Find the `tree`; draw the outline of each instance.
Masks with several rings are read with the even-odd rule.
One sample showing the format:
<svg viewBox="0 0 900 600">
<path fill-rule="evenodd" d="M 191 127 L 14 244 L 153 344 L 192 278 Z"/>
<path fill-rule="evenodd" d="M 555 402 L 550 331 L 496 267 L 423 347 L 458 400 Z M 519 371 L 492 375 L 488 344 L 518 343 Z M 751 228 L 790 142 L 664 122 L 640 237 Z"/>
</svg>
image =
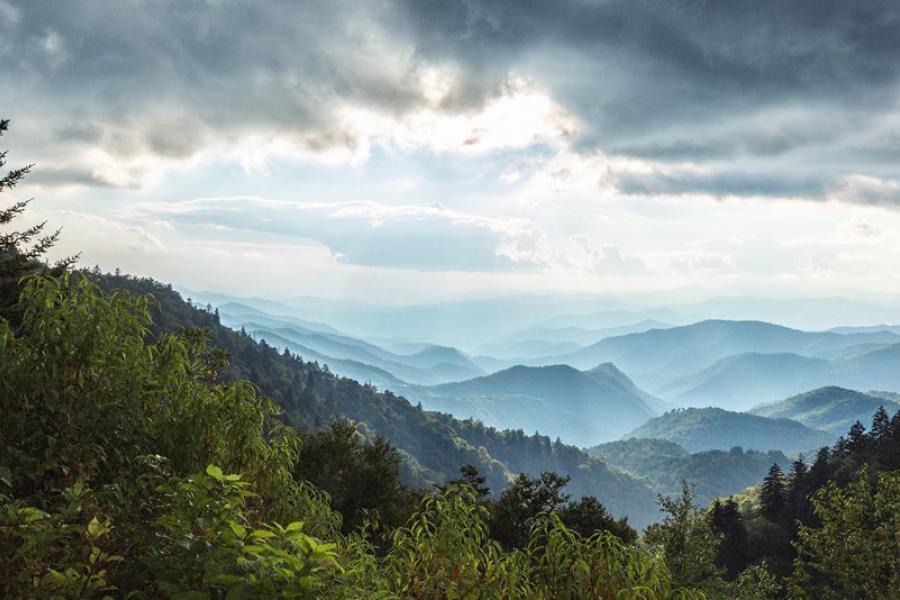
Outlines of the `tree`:
<svg viewBox="0 0 900 600">
<path fill-rule="evenodd" d="M 440 487 L 443 489 L 447 489 L 452 486 L 468 486 L 474 492 L 476 499 L 481 500 L 487 498 L 490 494 L 490 489 L 486 484 L 486 478 L 482 476 L 475 465 L 467 464 L 460 467 L 460 477 L 458 478 L 449 480 L 446 485 Z"/>
<path fill-rule="evenodd" d="M 813 502 L 816 514 L 822 523 L 820 527 L 801 525 L 796 543 L 798 556 L 795 562 L 795 570 L 789 581 L 791 597 L 809 599 L 837 600 L 845 598 L 882 599 L 896 598 L 900 585 L 900 482 L 900 473 L 881 473 L 874 490 L 869 482 L 868 468 L 864 466 L 855 482 L 843 489 L 831 482 L 817 494 Z"/>
<path fill-rule="evenodd" d="M 742 570 L 747 566 L 746 546 L 747 542 L 747 532 L 745 527 L 736 502 L 731 498 L 722 503 L 718 498 L 714 503 L 710 515 L 712 530 L 720 535 L 721 539 L 716 560 L 717 565 L 724 568 L 728 577 L 733 579 Z"/>
<path fill-rule="evenodd" d="M 370 525 L 379 531 L 396 527 L 404 523 L 414 509 L 416 498 L 400 481 L 400 455 L 388 441 L 380 437 L 369 443 L 364 442 L 355 425 L 349 421 L 337 420 L 329 428 L 303 436 L 301 454 L 292 474 L 295 479 L 310 482 L 330 496 L 332 507 L 343 516 L 343 532 L 351 532 L 368 520 Z"/>
<path fill-rule="evenodd" d="M 704 511 L 694 506 L 692 489 L 683 481 L 681 496 L 677 498 L 659 497 L 660 508 L 665 514 L 663 521 L 649 526 L 644 535 L 645 542 L 653 549 L 662 551 L 676 586 L 691 587 L 703 587 L 719 579 L 719 570 L 715 563 L 719 542 Z"/>
<path fill-rule="evenodd" d="M 15 325 L 21 317 L 21 311 L 14 308 L 17 300 L 20 281 L 27 276 L 46 271 L 47 267 L 42 261 L 43 256 L 51 249 L 58 239 L 60 230 L 48 234 L 44 233 L 46 222 L 36 224 L 19 231 L 12 230 L 6 231 L 14 219 L 22 215 L 31 200 L 22 200 L 0 208 L 0 317 L 4 317 Z M 0 178 L 0 193 L 13 189 L 21 182 L 30 171 L 33 165 L 27 165 L 10 171 Z M 53 273 L 58 274 L 73 263 L 76 257 L 70 257 L 56 263 Z M 0 120 L 0 137 L 8 130 L 9 120 Z M 7 151 L 0 151 L 0 170 L 5 166 Z"/>
<path fill-rule="evenodd" d="M 599 532 L 610 532 L 626 543 L 633 543 L 637 541 L 637 532 L 628 525 L 627 517 L 618 520 L 612 517 L 603 505 L 594 496 L 586 496 L 575 502 L 570 502 L 558 511 L 560 519 L 570 529 L 587 538 Z"/>
<path fill-rule="evenodd" d="M 785 480 L 783 472 L 777 463 L 771 466 L 762 483 L 760 494 L 760 501 L 762 514 L 771 521 L 776 521 L 780 516 L 785 504 Z"/>
<path fill-rule="evenodd" d="M 491 535 L 506 548 L 522 548 L 527 544 L 531 527 L 539 515 L 560 509 L 570 498 L 562 491 L 570 479 L 551 472 L 544 472 L 537 478 L 532 478 L 522 472 L 501 495 L 494 507 L 491 519 Z"/>
</svg>

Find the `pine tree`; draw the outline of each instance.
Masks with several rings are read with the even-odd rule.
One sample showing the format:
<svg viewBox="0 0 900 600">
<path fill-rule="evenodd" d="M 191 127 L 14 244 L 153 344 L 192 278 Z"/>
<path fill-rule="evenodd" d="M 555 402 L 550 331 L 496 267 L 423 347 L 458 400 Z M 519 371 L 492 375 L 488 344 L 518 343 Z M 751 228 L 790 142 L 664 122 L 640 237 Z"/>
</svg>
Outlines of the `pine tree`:
<svg viewBox="0 0 900 600">
<path fill-rule="evenodd" d="M 5 318 L 15 325 L 20 317 L 19 312 L 15 307 L 20 282 L 24 277 L 48 270 L 47 266 L 42 260 L 44 256 L 58 241 L 60 229 L 49 234 L 45 233 L 46 222 L 36 224 L 19 231 L 7 230 L 13 220 L 22 215 L 31 200 L 15 201 L 5 208 L 0 208 L 0 316 Z M 27 165 L 10 171 L 0 178 L 0 193 L 15 188 L 31 170 L 34 165 Z M 58 274 L 73 263 L 77 257 L 69 257 L 61 260 L 53 266 L 54 274 Z M 0 137 L 8 130 L 9 120 L 0 120 Z M 0 170 L 6 163 L 7 151 L 0 151 Z"/>
<path fill-rule="evenodd" d="M 480 474 L 476 466 L 469 464 L 464 464 L 460 469 L 460 477 L 455 479 L 449 480 L 445 486 L 440 486 L 444 489 L 453 485 L 467 485 L 474 491 L 477 498 L 484 499 L 490 495 L 490 489 L 486 484 L 486 478 Z"/>
<path fill-rule="evenodd" d="M 724 568 L 729 578 L 734 578 L 747 564 L 746 548 L 747 544 L 747 532 L 735 500 L 729 499 L 723 504 L 717 498 L 710 515 L 711 524 L 713 531 L 721 535 L 721 540 L 716 560 L 717 565 Z"/>
<path fill-rule="evenodd" d="M 780 515 L 784 507 L 785 499 L 785 486 L 784 475 L 779 465 L 775 462 L 770 469 L 763 481 L 760 496 L 761 510 L 763 515 L 772 521 L 776 521 Z"/>
<path fill-rule="evenodd" d="M 873 417 L 872 426 L 869 435 L 873 445 L 877 449 L 882 448 L 889 440 L 891 432 L 891 423 L 890 418 L 883 406 L 880 406 Z"/>
<path fill-rule="evenodd" d="M 856 453 L 864 451 L 868 445 L 868 437 L 866 436 L 865 427 L 860 421 L 856 421 L 850 429 L 848 433 L 847 450 L 851 453 Z"/>
</svg>

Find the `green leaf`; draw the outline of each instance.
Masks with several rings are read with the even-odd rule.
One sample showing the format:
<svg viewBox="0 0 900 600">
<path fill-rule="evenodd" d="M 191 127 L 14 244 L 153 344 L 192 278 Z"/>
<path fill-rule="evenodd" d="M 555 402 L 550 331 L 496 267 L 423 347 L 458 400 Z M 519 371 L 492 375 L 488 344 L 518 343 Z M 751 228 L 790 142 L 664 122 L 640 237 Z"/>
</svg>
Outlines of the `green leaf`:
<svg viewBox="0 0 900 600">
<path fill-rule="evenodd" d="M 25 523 L 33 523 L 48 517 L 47 513 L 33 507 L 26 507 L 19 510 L 18 513 L 19 517 L 23 519 Z"/>
<path fill-rule="evenodd" d="M 88 537 L 92 539 L 96 539 L 107 533 L 109 529 L 107 524 L 100 522 L 96 516 L 90 521 L 87 527 L 87 531 Z"/>
<path fill-rule="evenodd" d="M 242 539 L 247 536 L 247 532 L 245 528 L 239 524 L 233 521 L 228 523 L 231 529 L 238 537 Z"/>
<path fill-rule="evenodd" d="M 302 529 L 304 523 L 301 521 L 295 521 L 293 522 L 292 522 L 286 526 L 285 531 L 291 531 L 298 530 Z"/>
<path fill-rule="evenodd" d="M 224 475 L 222 469 L 215 465 L 211 464 L 206 467 L 206 473 L 210 476 L 219 481 L 221 481 L 224 479 Z"/>
<path fill-rule="evenodd" d="M 272 538 L 276 537 L 273 532 L 266 530 L 258 529 L 251 532 L 251 536 L 255 538 Z"/>
</svg>

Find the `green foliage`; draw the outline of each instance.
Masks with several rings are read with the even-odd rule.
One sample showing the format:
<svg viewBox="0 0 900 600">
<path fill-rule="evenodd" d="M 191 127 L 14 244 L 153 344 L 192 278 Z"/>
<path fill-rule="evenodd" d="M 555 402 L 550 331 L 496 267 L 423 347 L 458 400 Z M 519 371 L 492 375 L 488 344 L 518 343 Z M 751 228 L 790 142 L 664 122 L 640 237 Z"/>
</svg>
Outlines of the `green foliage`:
<svg viewBox="0 0 900 600">
<path fill-rule="evenodd" d="M 817 493 L 813 501 L 815 513 L 822 525 L 816 527 L 800 525 L 796 544 L 798 553 L 793 574 L 789 580 L 792 597 L 826 600 L 848 598 L 888 600 L 896 597 L 900 587 L 900 473 L 881 473 L 874 486 L 870 483 L 868 470 L 864 468 L 856 481 L 842 489 L 831 483 Z"/>
<path fill-rule="evenodd" d="M 59 230 L 49 234 L 43 233 L 47 223 L 39 223 L 18 231 L 9 229 L 13 220 L 22 215 L 30 201 L 26 200 L 14 202 L 6 207 L 0 206 L 0 315 L 15 324 L 21 316 L 20 307 L 16 306 L 16 299 L 19 281 L 24 277 L 32 274 L 51 271 L 57 275 L 74 262 L 77 257 L 71 257 L 60 260 L 51 270 L 40 259 L 58 242 Z M 31 170 L 32 164 L 8 171 L 5 175 L 0 175 L 0 193 L 15 188 Z M 9 120 L 0 119 L 0 137 L 8 130 Z M 0 150 L 0 170 L 5 166 L 7 152 Z"/>
<path fill-rule="evenodd" d="M 317 491 L 292 479 L 291 472 L 299 452 L 299 437 L 277 419 L 277 410 L 248 383 L 214 384 L 215 370 L 225 363 L 220 353 L 207 349 L 202 332 L 194 330 L 146 344 L 150 300 L 121 292 L 103 294 L 84 276 L 66 274 L 60 278 L 34 277 L 22 286 L 19 299 L 25 311 L 15 333 L 0 320 L 0 427 L 3 433 L 0 462 L 3 483 L 1 552 L 6 596 L 27 597 L 54 593 L 64 596 L 82 596 L 92 590 L 130 589 L 168 591 L 194 582 L 202 589 L 213 584 L 205 578 L 208 563 L 237 568 L 237 556 L 206 556 L 197 548 L 224 552 L 228 545 L 218 544 L 228 522 L 277 531 L 271 520 L 304 513 L 309 530 L 332 534 L 338 521 Z"/>
<path fill-rule="evenodd" d="M 301 459 L 294 466 L 293 475 L 295 479 L 310 482 L 328 494 L 332 507 L 343 516 L 343 531 L 347 533 L 357 529 L 365 522 L 371 533 L 387 531 L 403 524 L 413 511 L 418 500 L 418 496 L 400 482 L 401 457 L 395 448 L 383 438 L 378 437 L 371 443 L 365 443 L 354 424 L 338 419 L 329 428 L 304 435 Z"/>
<path fill-rule="evenodd" d="M 644 539 L 648 545 L 661 551 L 670 570 L 675 584 L 682 586 L 702 586 L 719 577 L 719 570 L 715 563 L 719 540 L 712 530 L 705 512 L 694 505 L 691 488 L 685 483 L 679 498 L 661 497 L 659 503 L 665 516 L 662 522 L 651 525 L 645 532 Z"/>
</svg>

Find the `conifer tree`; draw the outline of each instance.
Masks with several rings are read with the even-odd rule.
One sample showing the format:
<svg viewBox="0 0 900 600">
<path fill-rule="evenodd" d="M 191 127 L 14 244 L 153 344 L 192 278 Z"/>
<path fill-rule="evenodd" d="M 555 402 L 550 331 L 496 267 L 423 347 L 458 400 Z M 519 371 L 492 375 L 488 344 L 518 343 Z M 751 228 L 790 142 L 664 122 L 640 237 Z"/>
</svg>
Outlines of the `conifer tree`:
<svg viewBox="0 0 900 600">
<path fill-rule="evenodd" d="M 766 476 L 763 481 L 760 494 L 761 510 L 763 515 L 772 521 L 776 521 L 780 515 L 785 503 L 785 480 L 784 475 L 779 465 L 775 463 L 770 468 Z"/>
<path fill-rule="evenodd" d="M 46 222 L 36 224 L 17 231 L 11 229 L 11 223 L 24 212 L 30 200 L 19 200 L 8 204 L 0 201 L 0 317 L 5 317 L 15 325 L 20 315 L 14 308 L 18 294 L 19 283 L 23 277 L 45 271 L 48 267 L 42 261 L 43 257 L 58 240 L 60 229 L 50 233 L 45 233 Z M 16 187 L 32 169 L 33 165 L 27 165 L 9 171 L 0 177 L 0 193 L 9 191 Z M 60 260 L 54 268 L 59 273 L 75 261 L 75 257 Z M 8 130 L 10 120 L 0 119 L 0 137 Z M 5 166 L 7 151 L 0 151 L 0 170 Z"/>
</svg>

